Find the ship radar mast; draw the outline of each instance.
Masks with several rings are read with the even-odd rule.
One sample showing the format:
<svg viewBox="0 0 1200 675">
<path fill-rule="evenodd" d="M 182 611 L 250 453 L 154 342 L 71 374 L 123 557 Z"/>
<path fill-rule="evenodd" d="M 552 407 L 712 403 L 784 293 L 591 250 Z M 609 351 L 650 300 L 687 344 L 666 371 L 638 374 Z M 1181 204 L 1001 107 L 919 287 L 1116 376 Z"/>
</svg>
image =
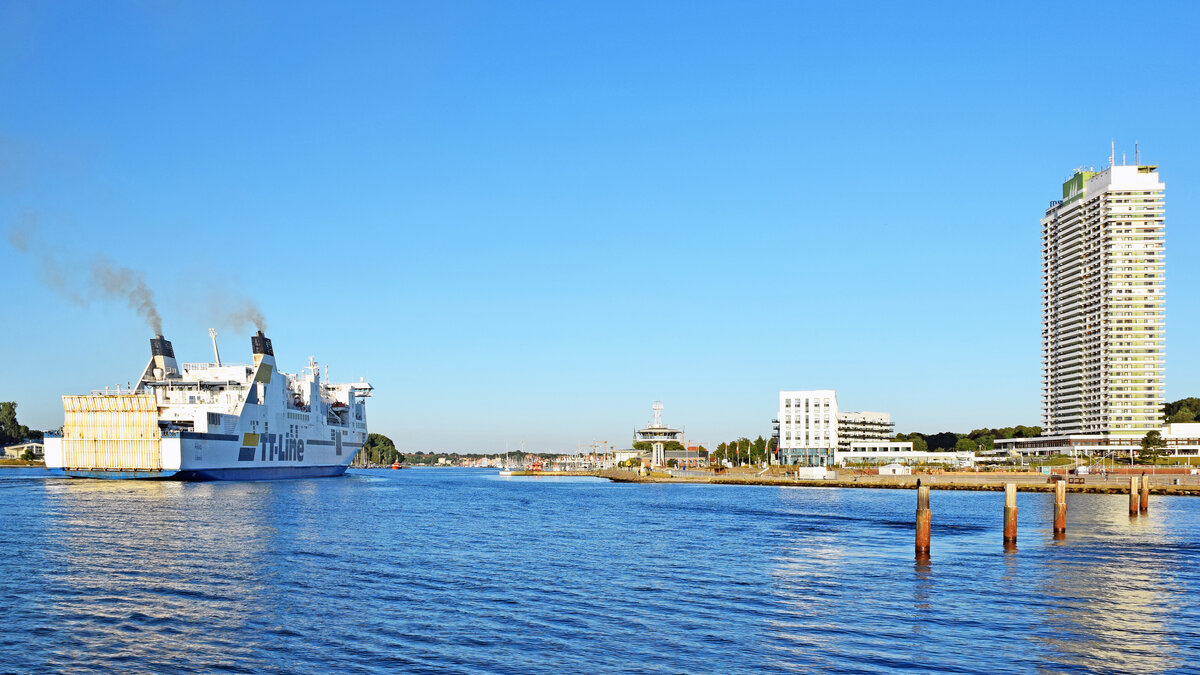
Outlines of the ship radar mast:
<svg viewBox="0 0 1200 675">
<path fill-rule="evenodd" d="M 212 348 L 213 346 L 215 364 L 218 368 L 221 364 L 216 338 L 216 333 L 215 329 L 210 327 L 208 331 L 212 342 Z"/>
</svg>

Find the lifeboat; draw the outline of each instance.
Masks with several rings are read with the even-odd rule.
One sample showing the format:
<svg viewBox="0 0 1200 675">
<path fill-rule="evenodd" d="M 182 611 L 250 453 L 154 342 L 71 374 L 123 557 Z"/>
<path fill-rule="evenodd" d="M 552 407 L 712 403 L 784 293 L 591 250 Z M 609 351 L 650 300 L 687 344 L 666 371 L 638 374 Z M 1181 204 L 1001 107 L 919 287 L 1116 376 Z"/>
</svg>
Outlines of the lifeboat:
<svg viewBox="0 0 1200 675">
<path fill-rule="evenodd" d="M 390 468 L 396 470 L 401 469 L 401 466 L 398 460 L 394 461 Z"/>
</svg>

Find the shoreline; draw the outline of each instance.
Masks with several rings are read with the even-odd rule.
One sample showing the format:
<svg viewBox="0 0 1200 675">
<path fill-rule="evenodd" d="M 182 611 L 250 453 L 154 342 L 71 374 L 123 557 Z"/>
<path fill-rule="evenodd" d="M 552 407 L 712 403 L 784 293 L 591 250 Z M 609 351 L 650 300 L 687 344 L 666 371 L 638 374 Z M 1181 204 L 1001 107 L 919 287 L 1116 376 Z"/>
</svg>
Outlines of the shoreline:
<svg viewBox="0 0 1200 675">
<path fill-rule="evenodd" d="M 981 491 L 995 492 L 1004 490 L 1007 483 L 1016 483 L 1019 491 L 1054 493 L 1054 485 L 1042 474 L 923 474 L 904 476 L 860 476 L 823 480 L 780 477 L 762 477 L 754 475 L 673 476 L 666 474 L 643 476 L 634 471 L 612 470 L 596 471 L 514 471 L 512 476 L 541 477 L 598 477 L 617 483 L 666 483 L 785 487 L 807 487 L 912 490 L 918 481 L 934 490 Z M 1093 480 L 1082 483 L 1067 483 L 1067 492 L 1089 494 L 1129 494 L 1128 476 L 1118 474 L 1119 479 L 1107 481 Z M 1171 474 L 1162 475 L 1146 474 L 1151 480 L 1150 493 L 1155 495 L 1200 496 L 1200 483 L 1174 485 L 1173 480 L 1183 477 Z"/>
</svg>

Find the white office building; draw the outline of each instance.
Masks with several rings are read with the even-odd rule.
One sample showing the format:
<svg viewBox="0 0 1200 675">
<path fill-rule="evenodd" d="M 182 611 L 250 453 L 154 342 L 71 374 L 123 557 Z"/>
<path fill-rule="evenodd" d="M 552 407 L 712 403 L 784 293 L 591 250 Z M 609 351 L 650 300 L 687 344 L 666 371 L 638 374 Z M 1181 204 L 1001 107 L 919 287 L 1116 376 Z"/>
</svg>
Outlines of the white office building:
<svg viewBox="0 0 1200 675">
<path fill-rule="evenodd" d="M 1107 448 L 1134 447 L 1148 431 L 1161 428 L 1165 390 L 1164 309 L 1164 187 L 1153 165 L 1113 165 L 1099 172 L 1078 170 L 1062 185 L 1062 199 L 1053 201 L 1041 221 L 1042 234 L 1043 324 L 1042 438 L 998 440 L 998 448 L 1030 454 L 1089 452 Z"/>
<path fill-rule="evenodd" d="M 803 466 L 823 466 L 830 463 L 833 451 L 837 448 L 837 405 L 836 391 L 829 390 L 781 391 L 779 395 L 779 410 L 777 419 L 780 425 L 779 436 L 780 461 L 784 464 L 797 464 Z"/>
<path fill-rule="evenodd" d="M 894 426 L 888 413 L 872 412 L 839 412 L 836 390 L 818 390 L 780 391 L 778 416 L 780 459 L 781 463 L 805 466 L 824 466 L 833 463 L 833 453 L 838 450 L 848 450 L 855 442 L 886 443 L 892 438 Z"/>
</svg>

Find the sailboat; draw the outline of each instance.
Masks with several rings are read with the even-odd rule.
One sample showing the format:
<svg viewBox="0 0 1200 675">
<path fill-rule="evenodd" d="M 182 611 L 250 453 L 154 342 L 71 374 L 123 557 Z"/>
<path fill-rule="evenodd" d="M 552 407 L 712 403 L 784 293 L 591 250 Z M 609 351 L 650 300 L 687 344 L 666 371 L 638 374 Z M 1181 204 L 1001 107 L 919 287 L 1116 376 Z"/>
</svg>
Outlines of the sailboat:
<svg viewBox="0 0 1200 675">
<path fill-rule="evenodd" d="M 500 476 L 512 476 L 513 472 L 509 458 L 508 445 L 506 441 L 506 449 L 505 460 L 501 470 L 499 473 Z"/>
</svg>

